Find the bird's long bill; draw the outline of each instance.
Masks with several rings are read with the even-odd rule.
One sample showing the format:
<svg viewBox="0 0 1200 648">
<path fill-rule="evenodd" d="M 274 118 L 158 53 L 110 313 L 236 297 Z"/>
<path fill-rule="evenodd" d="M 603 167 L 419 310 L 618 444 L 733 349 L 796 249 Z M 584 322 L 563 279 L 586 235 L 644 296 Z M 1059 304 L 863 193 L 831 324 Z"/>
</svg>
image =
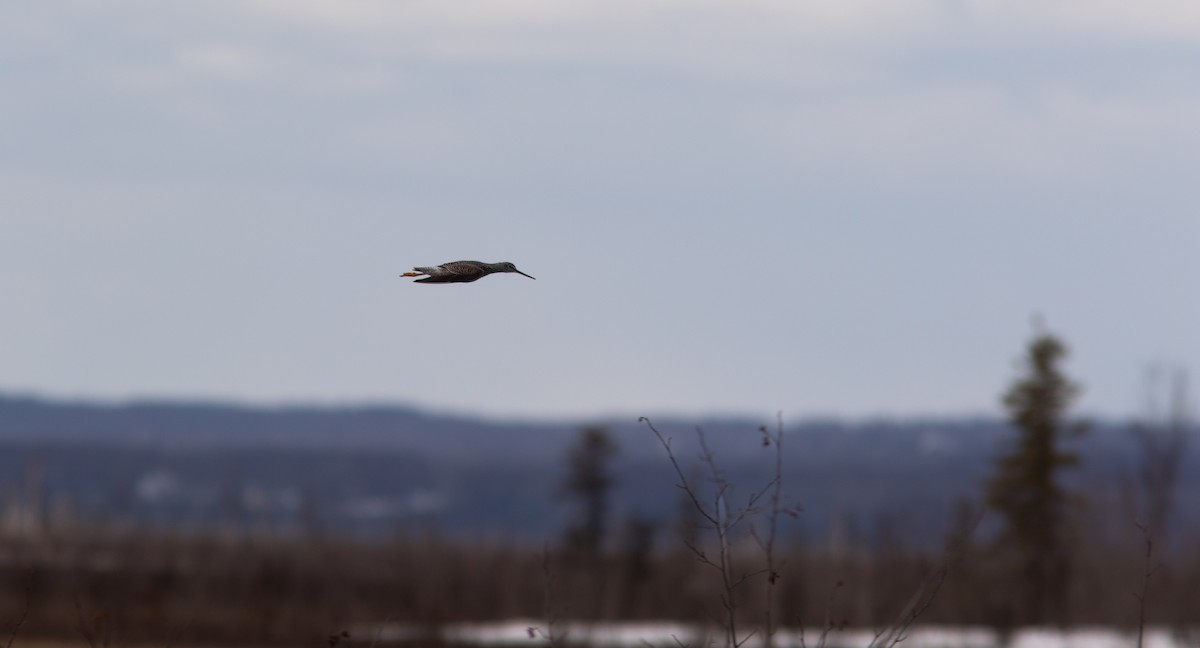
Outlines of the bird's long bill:
<svg viewBox="0 0 1200 648">
<path fill-rule="evenodd" d="M 527 277 L 531 279 L 535 279 L 536 281 L 536 278 L 532 276 L 518 270 L 514 269 L 514 271 Z"/>
</svg>

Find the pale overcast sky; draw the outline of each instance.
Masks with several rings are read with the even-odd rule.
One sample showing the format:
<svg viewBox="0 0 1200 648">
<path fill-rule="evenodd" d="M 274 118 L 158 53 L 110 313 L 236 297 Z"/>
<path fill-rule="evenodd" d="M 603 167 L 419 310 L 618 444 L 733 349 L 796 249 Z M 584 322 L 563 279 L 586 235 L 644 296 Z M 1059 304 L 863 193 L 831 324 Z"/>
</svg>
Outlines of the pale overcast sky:
<svg viewBox="0 0 1200 648">
<path fill-rule="evenodd" d="M 876 416 L 994 414 L 1038 313 L 1073 349 L 1068 370 L 1085 385 L 1082 411 L 1112 415 L 1136 413 L 1146 367 L 1158 363 L 1200 371 L 1200 5 L 1193 0 L 862 0 L 591 0 L 176 0 L 46 0 L 0 4 L 0 390 L 58 397 L 228 399 L 251 403 L 384 401 L 489 415 L 543 417 L 675 413 Z M 464 285 L 419 285 L 397 276 L 411 267 L 461 259 L 510 260 L 538 280 L 505 274 Z"/>
</svg>

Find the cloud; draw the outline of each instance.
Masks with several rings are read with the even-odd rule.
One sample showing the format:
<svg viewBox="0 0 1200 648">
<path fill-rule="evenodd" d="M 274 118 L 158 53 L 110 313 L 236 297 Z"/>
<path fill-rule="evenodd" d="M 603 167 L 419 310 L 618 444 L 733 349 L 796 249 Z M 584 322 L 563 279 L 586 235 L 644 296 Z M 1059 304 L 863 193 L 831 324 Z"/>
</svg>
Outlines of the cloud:
<svg viewBox="0 0 1200 648">
<path fill-rule="evenodd" d="M 572 66 L 574 76 L 616 77 L 650 83 L 728 83 L 727 93 L 750 96 L 756 92 L 840 92 L 852 100 L 865 86 L 907 85 L 927 94 L 949 91 L 970 104 L 961 88 L 1016 83 L 1041 94 L 1076 85 L 1111 86 L 1117 74 L 1146 74 L 1147 64 L 1118 60 L 1123 50 L 1147 57 L 1145 46 L 1194 48 L 1200 33 L 1200 4 L 1182 0 L 1153 0 L 1135 5 L 1105 1 L 970 0 L 966 2 L 865 0 L 861 2 L 756 0 L 733 4 L 716 0 L 600 1 L 558 2 L 551 0 L 466 0 L 462 2 L 366 0 L 331 2 L 320 0 L 256 0 L 224 6 L 266 29 L 289 29 L 316 46 L 303 48 L 310 53 L 276 72 L 313 87 L 331 87 L 370 68 L 381 71 L 359 87 L 379 93 L 392 87 L 385 82 L 422 64 L 445 66 L 439 73 L 474 69 L 512 76 L 522 73 L 553 76 Z M 1191 73 L 1176 62 L 1153 72 L 1163 84 L 1177 83 Z M 1118 83 L 1147 83 L 1123 78 Z M 1187 60 L 1180 54 L 1164 60 Z"/>
<path fill-rule="evenodd" d="M 259 0 L 240 5 L 258 19 L 287 22 L 319 31 L 372 39 L 372 48 L 408 51 L 439 60 L 589 61 L 720 70 L 767 55 L 812 50 L 835 41 L 851 42 L 854 47 L 873 49 L 889 42 L 888 34 L 918 31 L 937 22 L 936 3 L 924 2 L 901 6 L 881 0 L 853 3 L 748 2 L 735 5 L 712 1 L 607 2 L 587 1 L 565 3 L 548 0 L 521 0 L 445 2 L 425 1 L 399 3 L 382 0 L 337 3 L 301 0 Z M 796 57 L 790 65 L 804 68 L 812 63 Z M 751 72 L 758 64 L 742 66 L 743 72 Z"/>
<path fill-rule="evenodd" d="M 889 178 L 930 177 L 963 169 L 1045 178 L 1090 177 L 1148 149 L 1180 159 L 1196 141 L 1197 123 L 1187 114 L 1200 100 L 1184 81 L 1191 73 L 1169 52 L 1120 68 L 1103 42 L 1191 33 L 1193 3 L 1155 0 L 1134 10 L 1115 2 L 940 2 L 936 0 L 839 2 L 753 0 L 735 5 L 713 0 L 606 1 L 506 0 L 447 2 L 264 0 L 183 4 L 177 12 L 132 0 L 118 4 L 139 21 L 85 29 L 81 16 L 105 20 L 82 3 L 56 2 L 42 12 L 68 9 L 65 32 L 94 56 L 55 52 L 63 81 L 49 104 L 94 106 L 72 147 L 91 141 L 95 152 L 129 151 L 163 168 L 186 152 L 197 160 L 223 145 L 237 147 L 260 168 L 283 168 L 296 160 L 268 156 L 304 141 L 314 153 L 307 160 L 339 166 L 436 167 L 514 170 L 529 178 L 586 169 L 589 180 L 633 168 L 712 169 L 724 174 L 735 156 L 766 166 L 783 161 L 810 168 L 828 165 Z M 109 92 L 88 93 L 69 82 L 81 66 Z M 42 116 L 30 100 L 25 120 L 35 131 Z M 112 147 L 113 132 L 126 132 L 129 146 Z M 28 16 L 16 25 L 55 25 Z M 32 89 L 43 77 L 25 76 L 23 83 Z M 40 131 L 51 135 L 58 124 L 46 123 Z M 170 148 L 152 145 L 172 137 Z"/>
<path fill-rule="evenodd" d="M 262 56 L 244 47 L 228 44 L 182 45 L 175 54 L 176 64 L 184 70 L 224 81 L 251 82 L 261 79 L 270 72 L 270 67 Z"/>
<path fill-rule="evenodd" d="M 902 179 L 966 171 L 1040 179 L 1073 180 L 1124 173 L 1130 159 L 1157 157 L 1160 164 L 1200 164 L 1200 124 L 1191 116 L 1200 112 L 1200 96 L 1169 103 L 1156 98 L 1087 94 L 1072 88 L 1052 88 L 1024 97 L 993 85 L 965 85 L 904 90 L 885 95 L 845 96 L 760 112 L 751 120 L 762 138 L 778 138 L 808 164 L 842 165 L 857 172 Z"/>
<path fill-rule="evenodd" d="M 239 4 L 260 17 L 330 30 L 370 34 L 406 35 L 439 45 L 433 52 L 524 55 L 536 50 L 547 55 L 577 55 L 600 49 L 613 57 L 654 40 L 663 52 L 700 44 L 719 45 L 735 40 L 752 47 L 759 42 L 788 41 L 797 46 L 845 42 L 861 50 L 913 45 L 937 32 L 953 32 L 976 23 L 1018 33 L 1058 33 L 1110 39 L 1155 38 L 1194 38 L 1200 35 L 1200 5 L 1190 0 L 1151 0 L 1137 4 L 1112 0 L 970 0 L 958 4 L 932 0 L 863 0 L 858 2 L 765 0 L 730 3 L 717 0 L 584 0 L 566 3 L 553 0 L 464 0 L 460 2 L 368 0 L 330 2 L 323 0 L 256 0 Z M 473 48 L 466 38 L 476 38 Z"/>
<path fill-rule="evenodd" d="M 1026 0 L 968 0 L 967 5 L 971 13 L 981 19 L 1029 32 L 1093 39 L 1129 39 L 1182 40 L 1195 44 L 1195 39 L 1200 37 L 1200 4 L 1190 0 L 1152 0 L 1148 2 L 1131 3 L 1120 0 L 1050 0 L 1046 1 Z"/>
</svg>

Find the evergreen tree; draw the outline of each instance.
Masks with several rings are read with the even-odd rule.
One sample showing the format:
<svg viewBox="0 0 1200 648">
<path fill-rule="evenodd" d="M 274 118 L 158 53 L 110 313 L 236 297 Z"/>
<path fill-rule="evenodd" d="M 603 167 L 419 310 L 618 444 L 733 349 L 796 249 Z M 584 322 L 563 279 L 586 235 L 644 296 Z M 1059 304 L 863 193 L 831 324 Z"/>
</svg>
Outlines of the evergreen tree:
<svg viewBox="0 0 1200 648">
<path fill-rule="evenodd" d="M 617 446 L 605 429 L 593 427 L 582 430 L 578 443 L 569 450 L 568 458 L 570 470 L 562 486 L 564 494 L 577 503 L 575 519 L 566 530 L 565 540 L 568 549 L 585 554 L 595 556 L 601 552 L 608 529 L 609 495 L 613 482 L 610 469 L 610 464 L 617 451 Z"/>
<path fill-rule="evenodd" d="M 1052 334 L 1040 330 L 1028 346 L 1023 373 L 1007 390 L 1002 401 L 1018 434 L 1015 446 L 998 460 L 995 473 L 987 483 L 987 504 L 1001 514 L 1005 524 L 1000 546 L 1011 553 L 1019 565 L 1014 575 L 1020 579 L 1025 623 L 1065 622 L 1067 587 L 1070 571 L 1066 532 L 1072 497 L 1060 483 L 1061 470 L 1078 464 L 1078 455 L 1063 448 L 1065 438 L 1082 432 L 1082 426 L 1067 423 L 1066 412 L 1079 393 L 1079 387 L 1062 372 L 1060 365 L 1067 354 L 1066 346 Z"/>
</svg>

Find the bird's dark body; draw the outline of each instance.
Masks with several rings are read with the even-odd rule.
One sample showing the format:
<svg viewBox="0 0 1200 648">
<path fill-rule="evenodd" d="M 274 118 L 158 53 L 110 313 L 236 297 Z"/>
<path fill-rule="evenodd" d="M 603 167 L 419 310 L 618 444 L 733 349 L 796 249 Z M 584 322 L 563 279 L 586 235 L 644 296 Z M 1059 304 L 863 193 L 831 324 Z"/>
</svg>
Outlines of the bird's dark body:
<svg viewBox="0 0 1200 648">
<path fill-rule="evenodd" d="M 490 263 L 467 260 L 450 262 L 431 267 L 415 267 L 413 272 L 406 273 L 402 276 L 412 276 L 429 275 L 423 278 L 415 280 L 416 283 L 462 283 L 473 282 L 485 276 L 495 273 L 514 272 L 528 277 L 533 278 L 517 269 L 512 263 L 506 262 Z"/>
<path fill-rule="evenodd" d="M 415 280 L 416 283 L 464 283 L 476 281 L 486 275 L 481 273 L 467 275 L 461 274 L 449 275 L 431 276 L 424 278 Z"/>
</svg>

